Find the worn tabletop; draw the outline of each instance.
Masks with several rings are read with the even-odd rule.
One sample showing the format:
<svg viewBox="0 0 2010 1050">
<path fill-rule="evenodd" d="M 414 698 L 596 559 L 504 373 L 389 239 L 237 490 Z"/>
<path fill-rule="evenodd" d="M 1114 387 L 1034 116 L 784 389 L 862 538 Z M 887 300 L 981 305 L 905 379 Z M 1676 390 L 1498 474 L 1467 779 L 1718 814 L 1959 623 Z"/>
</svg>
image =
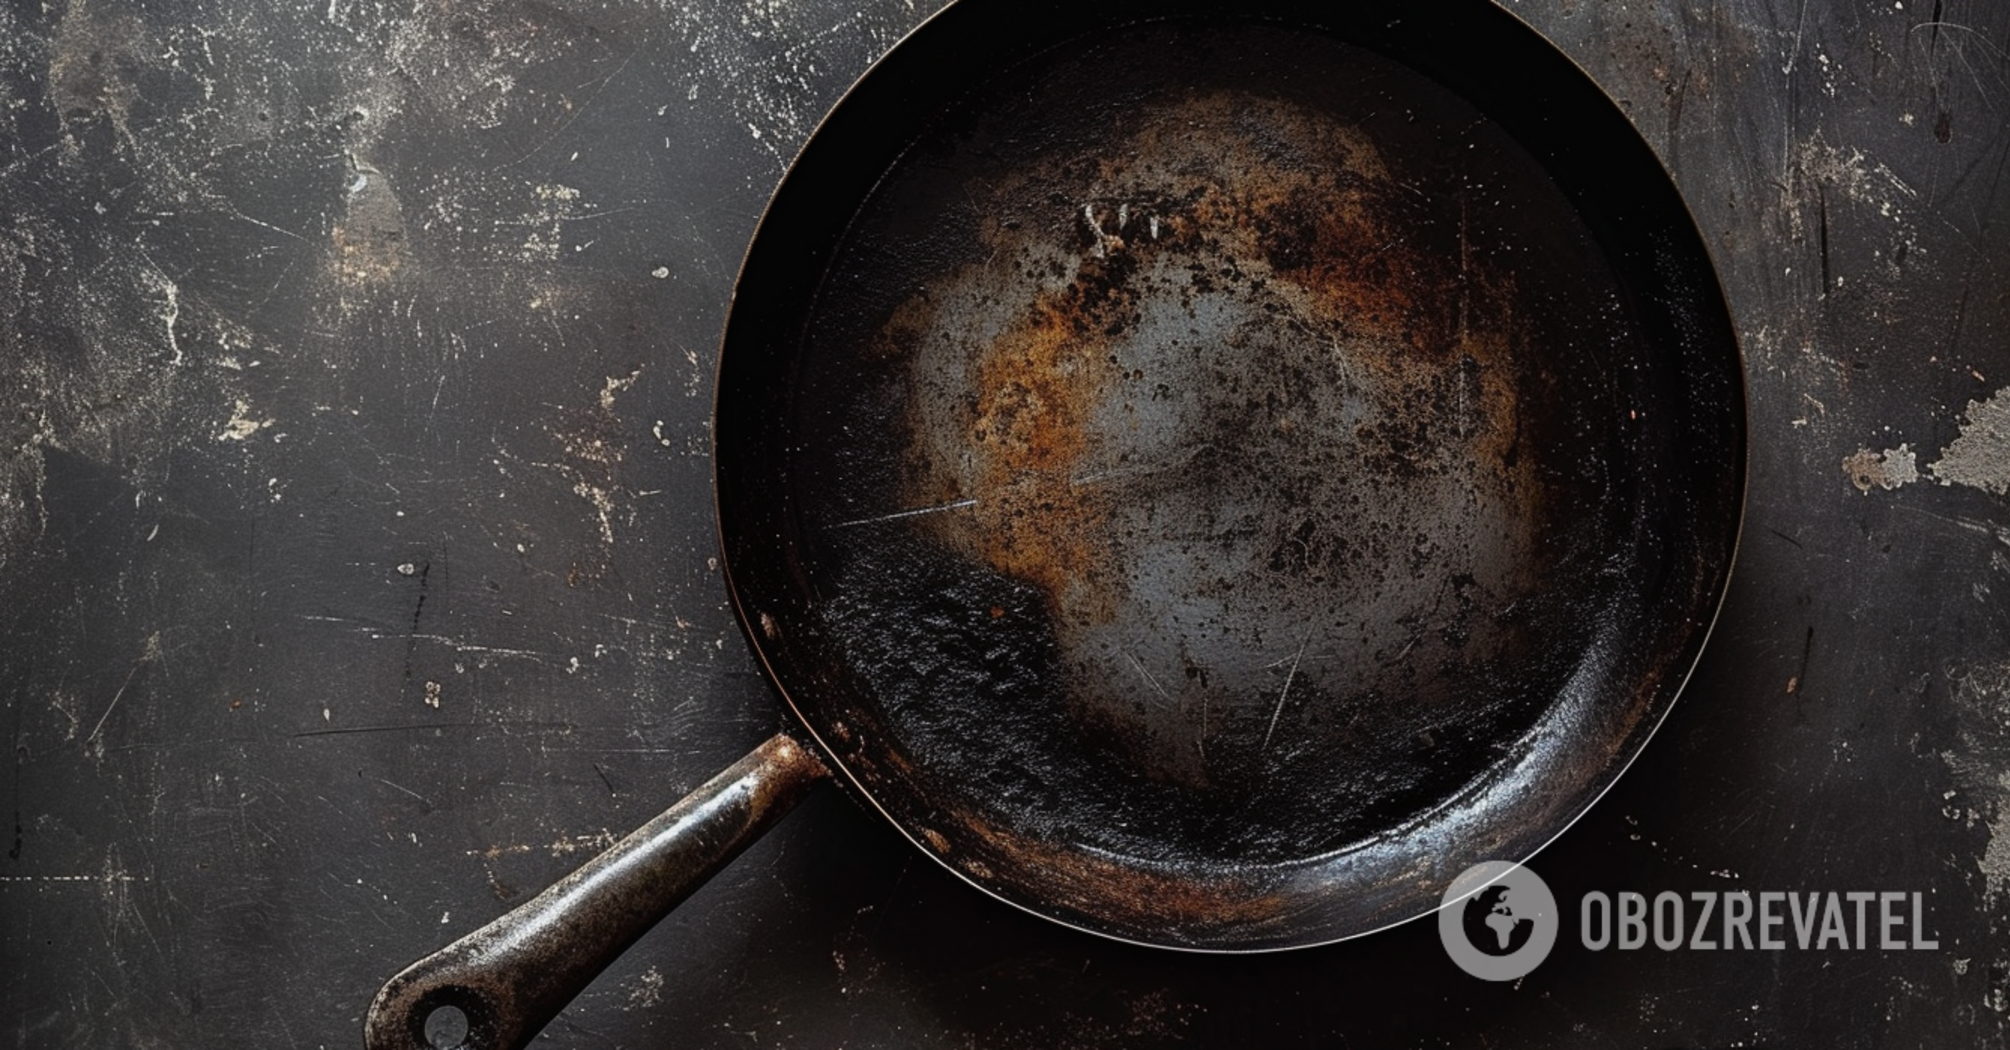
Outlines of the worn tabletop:
<svg viewBox="0 0 2010 1050">
<path fill-rule="evenodd" d="M 20 1047 L 354 1047 L 369 996 L 395 970 L 532 894 L 777 729 L 783 717 L 733 620 L 716 560 L 707 423 L 716 351 L 740 257 L 785 166 L 844 88 L 931 10 L 910 0 L 555 1 L 53 2 L 0 5 L 0 720 L 12 757 L 0 784 L 0 1038 Z M 1751 432 L 1747 525 L 1723 616 L 1685 696 L 1620 785 L 1534 863 L 1564 902 L 1591 891 L 1918 892 L 1936 950 L 1587 951 L 1568 920 L 1556 954 L 1521 982 L 1487 985 L 1453 968 L 1427 921 L 1330 947 L 1254 957 L 1191 956 L 1108 943 L 1011 910 L 959 882 L 842 794 L 827 788 L 625 956 L 553 1026 L 538 1046 L 1889 1046 L 2000 1045 L 2010 1025 L 2010 190 L 2010 5 L 1984 0 L 1525 0 L 1504 5 L 1556 42 L 1612 95 L 1667 164 L 1714 255 L 1746 356 Z"/>
</svg>

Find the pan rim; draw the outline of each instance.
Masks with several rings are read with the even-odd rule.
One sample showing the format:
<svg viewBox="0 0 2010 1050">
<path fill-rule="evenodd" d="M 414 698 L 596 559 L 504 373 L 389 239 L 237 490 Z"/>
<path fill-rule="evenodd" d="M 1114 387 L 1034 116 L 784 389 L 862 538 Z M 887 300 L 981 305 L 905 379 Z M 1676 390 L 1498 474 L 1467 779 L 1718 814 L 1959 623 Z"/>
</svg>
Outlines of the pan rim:
<svg viewBox="0 0 2010 1050">
<path fill-rule="evenodd" d="M 763 673 L 793 715 L 786 732 L 808 739 L 840 777 L 846 791 L 883 817 L 923 854 L 991 897 L 1052 922 L 1117 942 L 1205 954 L 1253 954 L 1332 944 L 1386 930 L 1433 915 L 1450 902 L 1433 900 L 1429 907 L 1339 933 L 1251 944 L 1198 944 L 1152 939 L 1073 920 L 1067 913 L 1019 898 L 987 883 L 937 850 L 902 816 L 887 806 L 826 736 L 826 728 L 790 686 L 792 673 L 763 640 L 765 613 L 748 589 L 745 572 L 736 572 L 724 478 L 727 434 L 715 423 L 725 416 L 734 319 L 740 315 L 749 275 L 761 246 L 810 152 L 882 71 L 984 0 L 960 0 L 933 12 L 879 57 L 822 118 L 788 168 L 762 214 L 736 276 L 714 371 L 713 457 L 714 521 L 720 540 L 720 566 L 735 614 Z M 1490 857 L 1523 865 L 1566 833 L 1617 785 L 1657 734 L 1696 671 L 1728 599 L 1747 512 L 1750 461 L 1749 392 L 1735 317 L 1701 230 L 1668 169 L 1613 98 L 1586 70 L 1512 11 L 1484 0 L 1462 5 L 1458 17 L 1482 9 L 1511 20 L 1525 38 L 1518 45 L 1567 71 L 1580 91 L 1588 88 L 1630 136 L 1627 145 L 1651 161 L 1666 197 L 1679 214 L 1679 235 L 1702 262 L 1709 286 L 1698 290 L 1726 339 L 1710 353 L 1728 353 L 1736 403 L 1726 406 L 1735 433 L 1728 434 L 1730 505 L 1722 510 L 1729 524 L 1716 538 L 1722 551 L 1706 581 L 1708 599 L 1666 665 L 1656 668 L 1654 698 L 1645 702 L 1641 723 L 1622 742 L 1624 754 L 1591 779 L 1597 784 L 1570 813 L 1517 856 Z M 1434 805 L 1387 829 L 1388 838 L 1428 824 L 1486 786 L 1470 782 Z M 1265 870 L 1310 869 L 1366 847 L 1353 842 L 1319 854 L 1255 866 Z M 1070 35 L 1050 39 L 1050 46 L 1060 46 Z M 1456 872 L 1446 872 L 1437 885 L 1448 883 Z M 1298 24 L 1324 26 L 1314 18 Z"/>
</svg>

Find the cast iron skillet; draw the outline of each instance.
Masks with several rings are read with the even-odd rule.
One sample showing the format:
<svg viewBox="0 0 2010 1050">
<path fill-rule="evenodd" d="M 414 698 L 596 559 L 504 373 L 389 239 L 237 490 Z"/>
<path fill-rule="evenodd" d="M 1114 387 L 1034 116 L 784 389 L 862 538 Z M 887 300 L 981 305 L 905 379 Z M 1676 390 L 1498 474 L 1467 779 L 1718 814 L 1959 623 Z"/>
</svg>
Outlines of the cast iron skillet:
<svg viewBox="0 0 2010 1050">
<path fill-rule="evenodd" d="M 1699 652 L 1725 586 L 1741 519 L 1744 425 L 1740 359 L 1714 275 L 1691 220 L 1654 156 L 1606 96 L 1535 34 L 1488 3 L 1353 3 L 1311 13 L 1275 0 L 962 0 L 893 49 L 830 114 L 777 191 L 741 271 L 717 380 L 716 487 L 727 578 L 751 643 L 800 722 L 551 891 L 394 978 L 366 1022 L 370 1047 L 521 1046 L 614 956 L 830 770 L 934 858 L 995 896 L 1074 927 L 1143 944 L 1229 952 L 1315 945 L 1427 914 L 1455 874 L 1484 859 L 1525 859 L 1579 816 L 1619 775 L 1658 724 Z"/>
</svg>

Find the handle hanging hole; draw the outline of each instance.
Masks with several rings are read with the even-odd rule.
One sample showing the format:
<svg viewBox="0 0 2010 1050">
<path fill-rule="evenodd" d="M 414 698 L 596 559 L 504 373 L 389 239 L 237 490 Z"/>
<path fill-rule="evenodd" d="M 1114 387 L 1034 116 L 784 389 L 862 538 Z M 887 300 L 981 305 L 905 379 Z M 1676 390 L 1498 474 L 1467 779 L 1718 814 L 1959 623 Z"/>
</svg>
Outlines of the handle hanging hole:
<svg viewBox="0 0 2010 1050">
<path fill-rule="evenodd" d="M 427 1014 L 423 1028 L 425 1038 L 433 1050 L 456 1050 L 465 1044 L 469 1031 L 468 1017 L 462 1009 L 453 1005 L 442 1005 L 434 1008 Z"/>
</svg>

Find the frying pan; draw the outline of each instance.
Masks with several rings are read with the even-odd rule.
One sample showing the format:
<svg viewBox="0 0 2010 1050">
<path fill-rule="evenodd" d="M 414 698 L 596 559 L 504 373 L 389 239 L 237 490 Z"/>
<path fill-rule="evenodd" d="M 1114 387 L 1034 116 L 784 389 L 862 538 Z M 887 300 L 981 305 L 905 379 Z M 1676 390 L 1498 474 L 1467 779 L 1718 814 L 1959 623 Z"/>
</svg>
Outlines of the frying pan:
<svg viewBox="0 0 2010 1050">
<path fill-rule="evenodd" d="M 950 870 L 1007 902 L 1096 934 L 1172 948 L 1242 952 L 1332 942 L 1427 914 L 1453 876 L 1481 859 L 1526 859 L 1591 805 L 1647 742 L 1697 657 L 1727 582 L 1741 520 L 1744 468 L 1743 376 L 1724 302 L 1692 221 L 1654 156 L 1607 97 L 1536 34 L 1488 3 L 1324 5 L 1315 13 L 1275 0 L 961 0 L 892 49 L 828 116 L 777 190 L 744 263 L 724 341 L 715 416 L 716 491 L 726 574 L 747 638 L 799 723 L 530 903 L 413 966 L 384 986 L 365 1025 L 369 1047 L 521 1047 L 602 967 L 829 772 Z"/>
</svg>

